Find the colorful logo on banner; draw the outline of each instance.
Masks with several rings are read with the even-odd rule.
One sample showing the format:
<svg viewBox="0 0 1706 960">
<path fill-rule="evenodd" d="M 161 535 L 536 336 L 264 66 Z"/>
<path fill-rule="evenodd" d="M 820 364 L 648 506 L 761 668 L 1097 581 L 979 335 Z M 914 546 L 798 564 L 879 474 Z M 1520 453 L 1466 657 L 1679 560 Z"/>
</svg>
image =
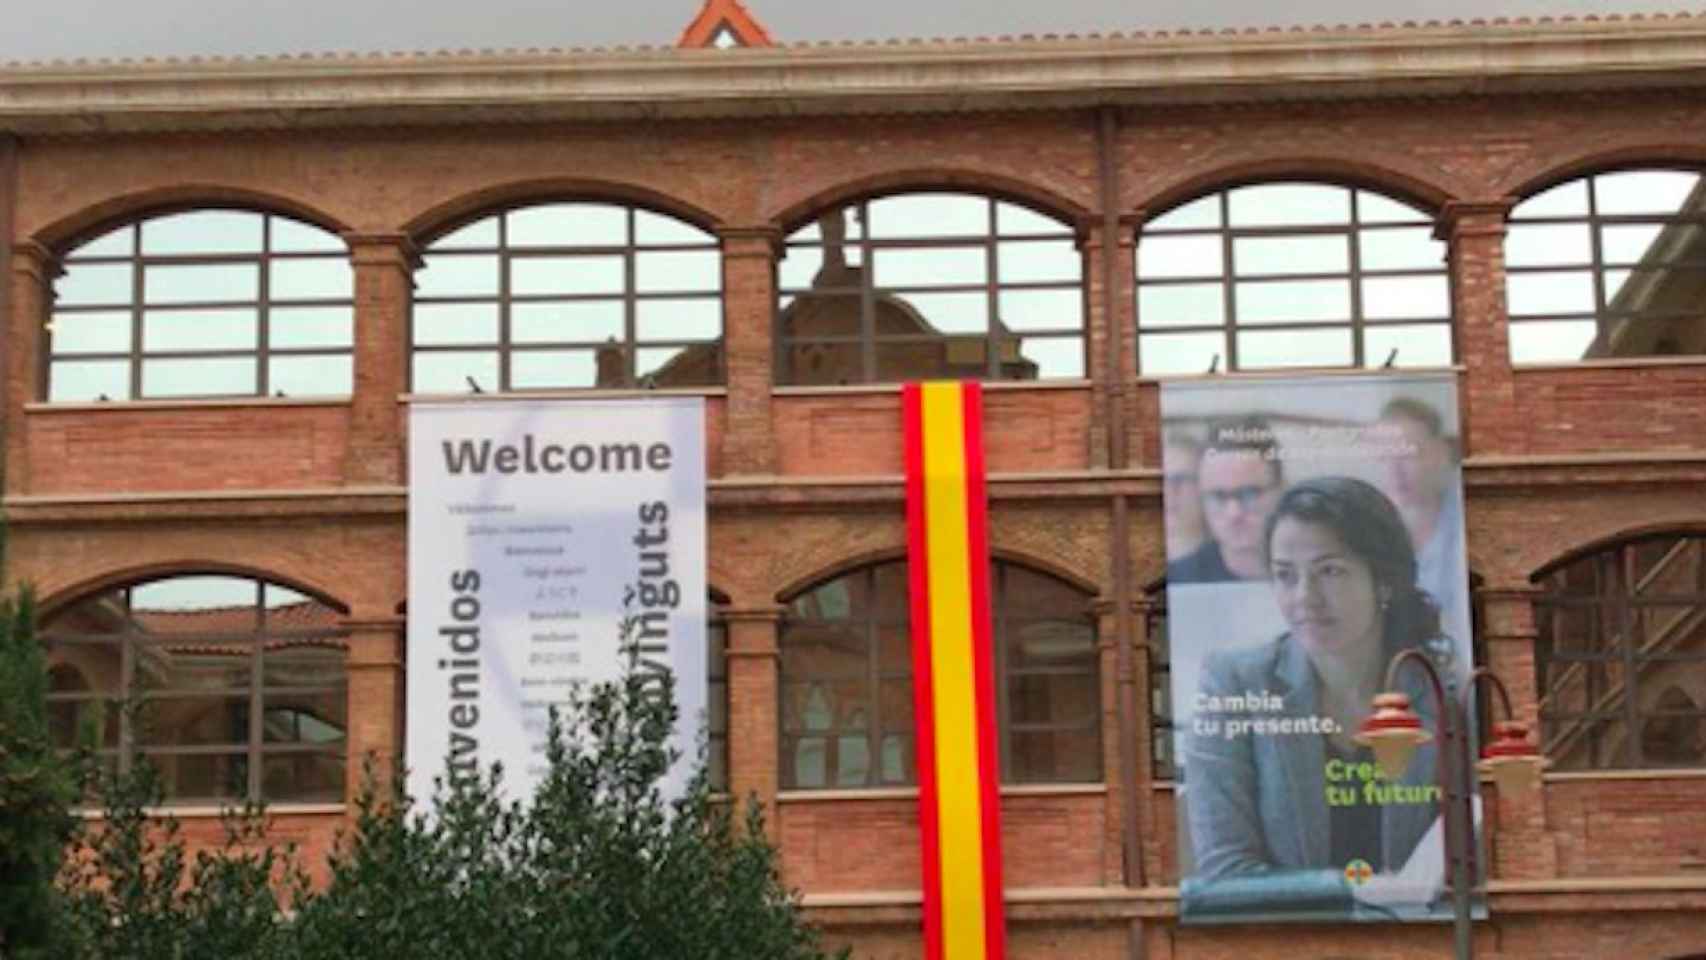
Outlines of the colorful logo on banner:
<svg viewBox="0 0 1706 960">
<path fill-rule="evenodd" d="M 977 383 L 907 384 L 904 393 L 908 537 L 926 952 L 929 960 L 997 960 L 1006 956 L 1000 839 L 999 776 L 996 742 L 981 392 Z"/>
</svg>

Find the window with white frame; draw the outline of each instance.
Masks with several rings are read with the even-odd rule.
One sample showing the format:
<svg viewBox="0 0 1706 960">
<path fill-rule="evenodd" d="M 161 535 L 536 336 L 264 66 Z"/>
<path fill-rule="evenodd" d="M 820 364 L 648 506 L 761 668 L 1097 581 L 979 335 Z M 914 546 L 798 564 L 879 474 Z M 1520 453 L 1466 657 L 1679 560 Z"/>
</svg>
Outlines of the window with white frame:
<svg viewBox="0 0 1706 960">
<path fill-rule="evenodd" d="M 1516 364 L 1572 363 L 1583 360 L 1706 354 L 1706 194 L 1700 174 L 1684 170 L 1642 169 L 1601 173 L 1557 184 L 1525 199 L 1510 212 L 1505 247 L 1511 359 Z"/>
<path fill-rule="evenodd" d="M 1071 225 L 1019 204 L 971 194 L 920 192 L 861 200 L 826 210 L 786 238 L 778 279 L 777 382 L 784 385 L 830 385 L 936 379 L 1043 380 L 1085 377 L 1083 258 Z"/>
<path fill-rule="evenodd" d="M 562 202 L 519 207 L 482 217 L 436 239 L 426 249 L 416 278 L 411 335 L 412 392 L 453 393 L 593 388 L 705 387 L 724 383 L 720 245 L 717 237 L 681 219 L 631 205 L 600 202 Z"/>
<path fill-rule="evenodd" d="M 202 209 L 145 217 L 108 231 L 69 250 L 63 258 L 63 274 L 56 279 L 46 347 L 46 400 L 60 402 L 259 396 L 313 397 L 349 395 L 353 379 L 353 274 L 344 240 L 320 227 L 277 214 L 233 209 Z"/>
<path fill-rule="evenodd" d="M 1434 219 L 1422 210 L 1373 191 L 1325 183 L 1273 182 L 1234 187 L 1203 196 L 1160 214 L 1142 226 L 1136 253 L 1138 362 L 1141 375 L 1158 376 L 1291 368 L 1442 367 L 1454 362 L 1445 245 L 1433 236 Z"/>
</svg>

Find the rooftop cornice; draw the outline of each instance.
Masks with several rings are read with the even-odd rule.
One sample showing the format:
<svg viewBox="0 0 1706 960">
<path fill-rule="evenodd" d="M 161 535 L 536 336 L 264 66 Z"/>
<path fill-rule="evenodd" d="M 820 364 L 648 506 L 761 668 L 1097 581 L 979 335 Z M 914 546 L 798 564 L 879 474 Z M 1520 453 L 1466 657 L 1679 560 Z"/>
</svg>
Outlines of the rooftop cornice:
<svg viewBox="0 0 1706 960">
<path fill-rule="evenodd" d="M 1147 105 L 1612 90 L 1706 85 L 1706 17 L 1680 17 L 1044 39 L 920 41 L 721 50 L 532 51 L 31 64 L 0 67 L 0 129 L 26 135 L 222 129 L 281 129 L 322 126 L 758 117 L 826 114 L 1068 108 L 1098 104 Z"/>
</svg>

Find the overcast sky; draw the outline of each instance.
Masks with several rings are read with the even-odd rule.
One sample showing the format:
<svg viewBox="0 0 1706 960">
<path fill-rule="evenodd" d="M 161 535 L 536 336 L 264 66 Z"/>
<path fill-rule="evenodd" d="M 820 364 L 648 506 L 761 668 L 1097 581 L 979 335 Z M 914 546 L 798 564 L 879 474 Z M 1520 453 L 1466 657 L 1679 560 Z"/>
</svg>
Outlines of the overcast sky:
<svg viewBox="0 0 1706 960">
<path fill-rule="evenodd" d="M 416 0 L 411 4 L 394 0 L 4 0 L 0 5 L 0 62 L 74 58 L 266 54 L 671 44 L 698 10 L 701 0 Z M 1421 3 L 1386 0 L 1300 0 L 1284 5 L 1246 0 L 1046 0 L 1030 3 L 1007 0 L 747 0 L 747 6 L 780 42 L 1032 33 L 1101 32 L 1254 25 L 1331 24 L 1386 20 L 1555 15 L 1666 10 L 1662 0 L 1425 0 Z"/>
</svg>

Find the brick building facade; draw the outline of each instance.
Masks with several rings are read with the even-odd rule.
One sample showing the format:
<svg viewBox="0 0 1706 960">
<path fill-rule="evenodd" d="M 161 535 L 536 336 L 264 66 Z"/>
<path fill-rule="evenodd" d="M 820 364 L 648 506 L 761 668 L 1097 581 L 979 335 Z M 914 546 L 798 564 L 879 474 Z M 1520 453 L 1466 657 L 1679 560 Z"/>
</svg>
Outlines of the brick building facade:
<svg viewBox="0 0 1706 960">
<path fill-rule="evenodd" d="M 288 764 L 340 758 L 354 784 L 364 755 L 396 756 L 403 737 L 404 443 L 410 397 L 467 389 L 584 393 L 532 370 L 588 369 L 587 389 L 683 390 L 707 397 L 711 581 L 722 644 L 727 787 L 768 805 L 787 877 L 831 937 L 875 958 L 919 955 L 918 839 L 904 743 L 890 748 L 878 650 L 868 713 L 851 720 L 810 689 L 812 623 L 865 616 L 880 647 L 881 614 L 824 613 L 821 602 L 881 608 L 882 565 L 905 555 L 898 377 L 985 366 L 991 542 L 1001 567 L 1076 599 L 1083 649 L 1091 727 L 1068 737 L 1064 706 L 1043 707 L 1058 742 L 1003 792 L 1010 936 L 1016 957 L 1439 956 L 1450 932 L 1434 927 L 1179 928 L 1172 786 L 1153 750 L 1164 563 L 1157 366 L 1166 318 L 1140 316 L 1140 250 L 1164 215 L 1224 191 L 1299 182 L 1417 210 L 1445 257 L 1446 360 L 1459 381 L 1478 648 L 1546 738 L 1590 722 L 1605 746 L 1562 760 L 1539 796 L 1489 803 L 1491 919 L 1475 930 L 1482 956 L 1670 958 L 1706 950 L 1706 709 L 1706 417 L 1701 307 L 1686 248 L 1662 262 L 1608 260 L 1613 228 L 1696 231 L 1689 201 L 1654 219 L 1593 206 L 1536 217 L 1595 237 L 1587 265 L 1506 256 L 1528 199 L 1633 172 L 1706 171 L 1706 26 L 1686 18 L 721 50 L 490 54 L 27 66 L 0 70 L 0 258 L 7 260 L 3 468 L 11 579 L 37 585 L 62 666 L 110 620 L 127 636 L 121 680 L 67 672 L 56 701 L 70 711 L 182 653 L 171 644 L 133 642 L 156 621 L 135 614 L 188 575 L 250 585 L 251 627 L 206 629 L 262 659 L 315 650 L 299 681 L 170 679 L 166 691 L 263 708 L 215 711 L 244 735 L 168 733 L 153 746 L 205 772 L 182 781 L 187 814 L 204 793 L 273 794 L 280 833 L 322 851 L 346 819 L 338 796 L 293 795 Z M 883 243 L 879 202 L 949 195 L 987 204 L 990 226 L 968 242 L 1001 266 L 1010 241 L 1069 244 L 1078 275 L 978 272 L 961 292 L 990 302 L 1056 287 L 1078 306 L 1027 327 L 993 307 L 965 334 L 884 286 L 884 264 L 929 240 Z M 526 288 L 521 213 L 558 202 L 623 212 L 631 226 L 615 241 L 556 240 L 552 257 L 630 257 L 626 282 Z M 1524 313 L 1514 278 L 1551 263 L 1541 285 L 1664 269 L 1669 313 L 1619 312 L 1617 296 Z M 1668 327 L 1630 351 L 1589 347 L 1537 362 L 1512 353 L 1523 323 L 1587 323 L 1598 335 L 1631 318 Z M 620 325 L 551 349 L 528 347 L 523 308 L 539 302 L 620 302 Z M 259 215 L 248 247 L 173 250 L 172 216 L 233 209 Z M 720 300 L 710 335 L 648 335 L 647 303 Z M 634 280 L 651 253 L 693 255 L 711 250 L 710 279 L 684 290 Z M 1374 318 L 1359 295 L 1332 329 L 1355 341 L 1355 356 L 1310 367 L 1378 367 Z M 428 333 L 431 298 L 501 318 L 491 336 Z M 1611 607 L 1622 597 L 1623 633 L 1568 626 L 1563 596 Z M 1671 618 L 1634 643 L 1629 612 L 1657 577 Z M 457 257 L 506 265 L 501 279 L 428 288 L 433 267 L 455 278 Z M 1620 667 L 1561 669 L 1571 647 L 1639 647 Z M 818 281 L 839 285 L 798 329 L 779 321 Z M 248 318 L 236 339 L 194 324 L 222 310 Z M 175 294 L 171 269 L 190 284 L 236 282 L 233 293 Z M 290 263 L 310 274 L 347 261 L 348 278 L 290 280 Z M 112 733 L 115 760 L 153 732 Z M 1220 343 L 1231 358 L 1245 331 L 1223 318 Z M 1262 376 L 1214 353 L 1217 377 Z M 860 257 L 858 264 L 831 237 L 857 227 Z M 1322 268 L 1366 294 L 1355 264 Z M 206 389 L 155 388 L 176 376 L 206 379 Z M 295 322 L 328 323 L 331 334 L 285 334 Z M 830 367 L 801 373 L 814 342 Z"/>
</svg>

